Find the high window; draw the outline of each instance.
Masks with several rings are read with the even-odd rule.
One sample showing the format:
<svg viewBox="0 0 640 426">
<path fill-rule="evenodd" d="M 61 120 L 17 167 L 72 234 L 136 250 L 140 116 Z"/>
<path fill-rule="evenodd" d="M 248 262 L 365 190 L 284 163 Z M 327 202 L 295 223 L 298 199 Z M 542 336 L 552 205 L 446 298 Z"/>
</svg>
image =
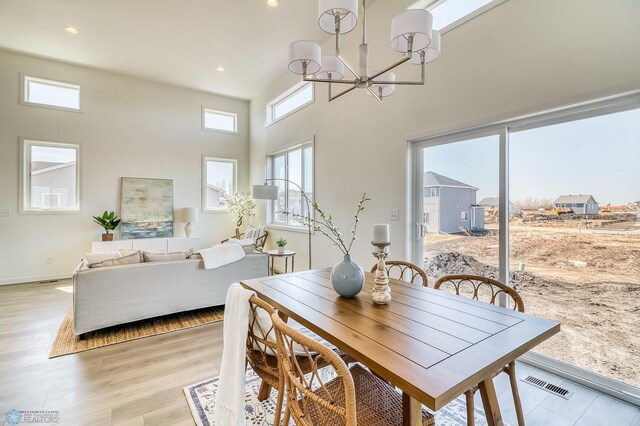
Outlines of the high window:
<svg viewBox="0 0 640 426">
<path fill-rule="evenodd" d="M 310 82 L 303 83 L 297 85 L 274 100 L 267 105 L 267 116 L 266 125 L 271 124 L 288 116 L 294 113 L 300 109 L 314 102 L 314 85 Z"/>
<path fill-rule="evenodd" d="M 450 30 L 470 20 L 488 10 L 507 0 L 419 0 L 408 8 L 413 9 L 427 9 L 433 16 L 433 29 L 445 32 Z"/>
<path fill-rule="evenodd" d="M 313 144 L 310 142 L 278 153 L 270 157 L 270 178 L 275 179 L 272 183 L 278 187 L 278 198 L 271 203 L 270 224 L 275 225 L 285 225 L 299 227 L 304 225 L 303 217 L 307 215 L 307 203 L 299 189 L 303 189 L 309 200 L 313 201 Z"/>
<path fill-rule="evenodd" d="M 203 178 L 202 189 L 203 211 L 226 211 L 226 196 L 236 190 L 237 178 L 237 161 L 232 159 L 223 159 L 203 157 Z"/>
<path fill-rule="evenodd" d="M 237 114 L 209 109 L 203 107 L 202 112 L 202 126 L 204 130 L 223 131 L 221 132 L 237 133 Z"/>
<path fill-rule="evenodd" d="M 79 152 L 80 148 L 78 145 L 25 140 L 23 144 L 23 168 L 22 211 L 27 212 L 54 212 L 79 211 Z"/>
<path fill-rule="evenodd" d="M 23 103 L 62 109 L 80 111 L 80 86 L 78 85 L 37 78 L 28 76 L 24 76 L 23 83 L 23 95 L 22 99 Z"/>
</svg>

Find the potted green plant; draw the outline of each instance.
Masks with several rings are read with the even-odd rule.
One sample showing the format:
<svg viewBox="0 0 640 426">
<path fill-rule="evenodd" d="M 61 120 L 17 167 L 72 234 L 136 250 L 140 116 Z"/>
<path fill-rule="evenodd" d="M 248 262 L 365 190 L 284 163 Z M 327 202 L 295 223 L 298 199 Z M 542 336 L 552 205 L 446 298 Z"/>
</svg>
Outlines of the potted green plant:
<svg viewBox="0 0 640 426">
<path fill-rule="evenodd" d="M 93 216 L 94 222 L 98 224 L 103 227 L 105 231 L 102 235 L 102 241 L 113 241 L 113 234 L 109 232 L 112 231 L 120 224 L 121 220 L 117 217 L 113 211 L 111 212 L 106 211 L 100 216 Z"/>
<path fill-rule="evenodd" d="M 287 240 L 284 238 L 279 238 L 276 240 L 276 244 L 278 247 L 278 251 L 279 253 L 283 253 L 286 245 L 287 244 Z"/>
</svg>

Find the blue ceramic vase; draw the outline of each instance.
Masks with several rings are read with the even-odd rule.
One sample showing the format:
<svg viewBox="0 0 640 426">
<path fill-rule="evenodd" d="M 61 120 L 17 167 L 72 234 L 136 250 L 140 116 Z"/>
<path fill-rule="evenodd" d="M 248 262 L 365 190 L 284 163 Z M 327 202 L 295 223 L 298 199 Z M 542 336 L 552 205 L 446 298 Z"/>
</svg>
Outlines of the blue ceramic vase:
<svg viewBox="0 0 640 426">
<path fill-rule="evenodd" d="M 357 295 L 362 290 L 364 283 L 364 272 L 362 268 L 351 260 L 350 254 L 344 254 L 344 260 L 333 267 L 331 272 L 330 279 L 332 285 L 334 289 L 340 296 L 349 298 Z"/>
</svg>

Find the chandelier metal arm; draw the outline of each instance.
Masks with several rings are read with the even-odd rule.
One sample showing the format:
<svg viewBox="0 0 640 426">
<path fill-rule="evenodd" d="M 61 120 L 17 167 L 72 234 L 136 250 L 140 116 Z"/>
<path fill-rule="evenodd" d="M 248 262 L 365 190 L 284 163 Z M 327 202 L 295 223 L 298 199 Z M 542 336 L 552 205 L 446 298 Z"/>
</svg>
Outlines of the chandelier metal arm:
<svg viewBox="0 0 640 426">
<path fill-rule="evenodd" d="M 303 81 L 308 82 L 315 82 L 328 83 L 349 84 L 353 85 L 359 82 L 359 80 L 341 80 L 323 79 L 311 78 L 304 76 L 303 77 Z"/>
<path fill-rule="evenodd" d="M 357 85 L 354 84 L 353 86 L 338 94 L 334 96 L 332 96 L 331 89 L 331 82 L 329 85 L 328 91 L 329 89 L 329 102 L 330 102 L 342 96 L 347 93 L 348 93 L 357 88 Z"/>
<path fill-rule="evenodd" d="M 379 103 L 383 103 L 382 98 L 376 94 L 374 90 L 370 87 L 367 87 L 367 89 L 370 93 Z"/>
<path fill-rule="evenodd" d="M 425 73 L 426 64 L 422 63 L 421 66 L 421 80 L 419 81 L 394 81 L 393 84 L 396 85 L 424 85 L 426 80 L 425 77 Z M 390 82 L 384 81 L 377 81 L 373 80 L 371 84 L 387 84 Z"/>
</svg>

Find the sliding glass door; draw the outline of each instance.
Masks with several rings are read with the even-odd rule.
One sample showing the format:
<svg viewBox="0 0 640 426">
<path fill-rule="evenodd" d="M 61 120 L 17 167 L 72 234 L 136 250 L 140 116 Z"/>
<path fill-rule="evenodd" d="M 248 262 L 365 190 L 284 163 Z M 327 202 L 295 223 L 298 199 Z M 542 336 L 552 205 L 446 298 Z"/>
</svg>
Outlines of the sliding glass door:
<svg viewBox="0 0 640 426">
<path fill-rule="evenodd" d="M 520 131 L 512 131 L 510 135 L 510 199 L 514 206 L 509 225 L 511 283 L 524 298 L 528 312 L 558 321 L 563 325 L 561 333 L 535 349 L 540 353 L 576 366 L 640 388 L 640 283 L 640 229 L 636 201 L 640 200 L 640 109 L 612 114 Z"/>
<path fill-rule="evenodd" d="M 557 371 L 567 371 L 573 378 L 636 403 L 640 401 L 640 308 L 640 94 L 596 102 L 589 106 L 582 106 L 414 142 L 410 150 L 412 207 L 414 212 L 412 260 L 424 266 L 431 286 L 445 274 L 474 274 L 496 278 L 515 288 L 523 296 L 526 312 L 558 321 L 562 324 L 562 332 L 536 348 L 530 359 Z"/>
</svg>

